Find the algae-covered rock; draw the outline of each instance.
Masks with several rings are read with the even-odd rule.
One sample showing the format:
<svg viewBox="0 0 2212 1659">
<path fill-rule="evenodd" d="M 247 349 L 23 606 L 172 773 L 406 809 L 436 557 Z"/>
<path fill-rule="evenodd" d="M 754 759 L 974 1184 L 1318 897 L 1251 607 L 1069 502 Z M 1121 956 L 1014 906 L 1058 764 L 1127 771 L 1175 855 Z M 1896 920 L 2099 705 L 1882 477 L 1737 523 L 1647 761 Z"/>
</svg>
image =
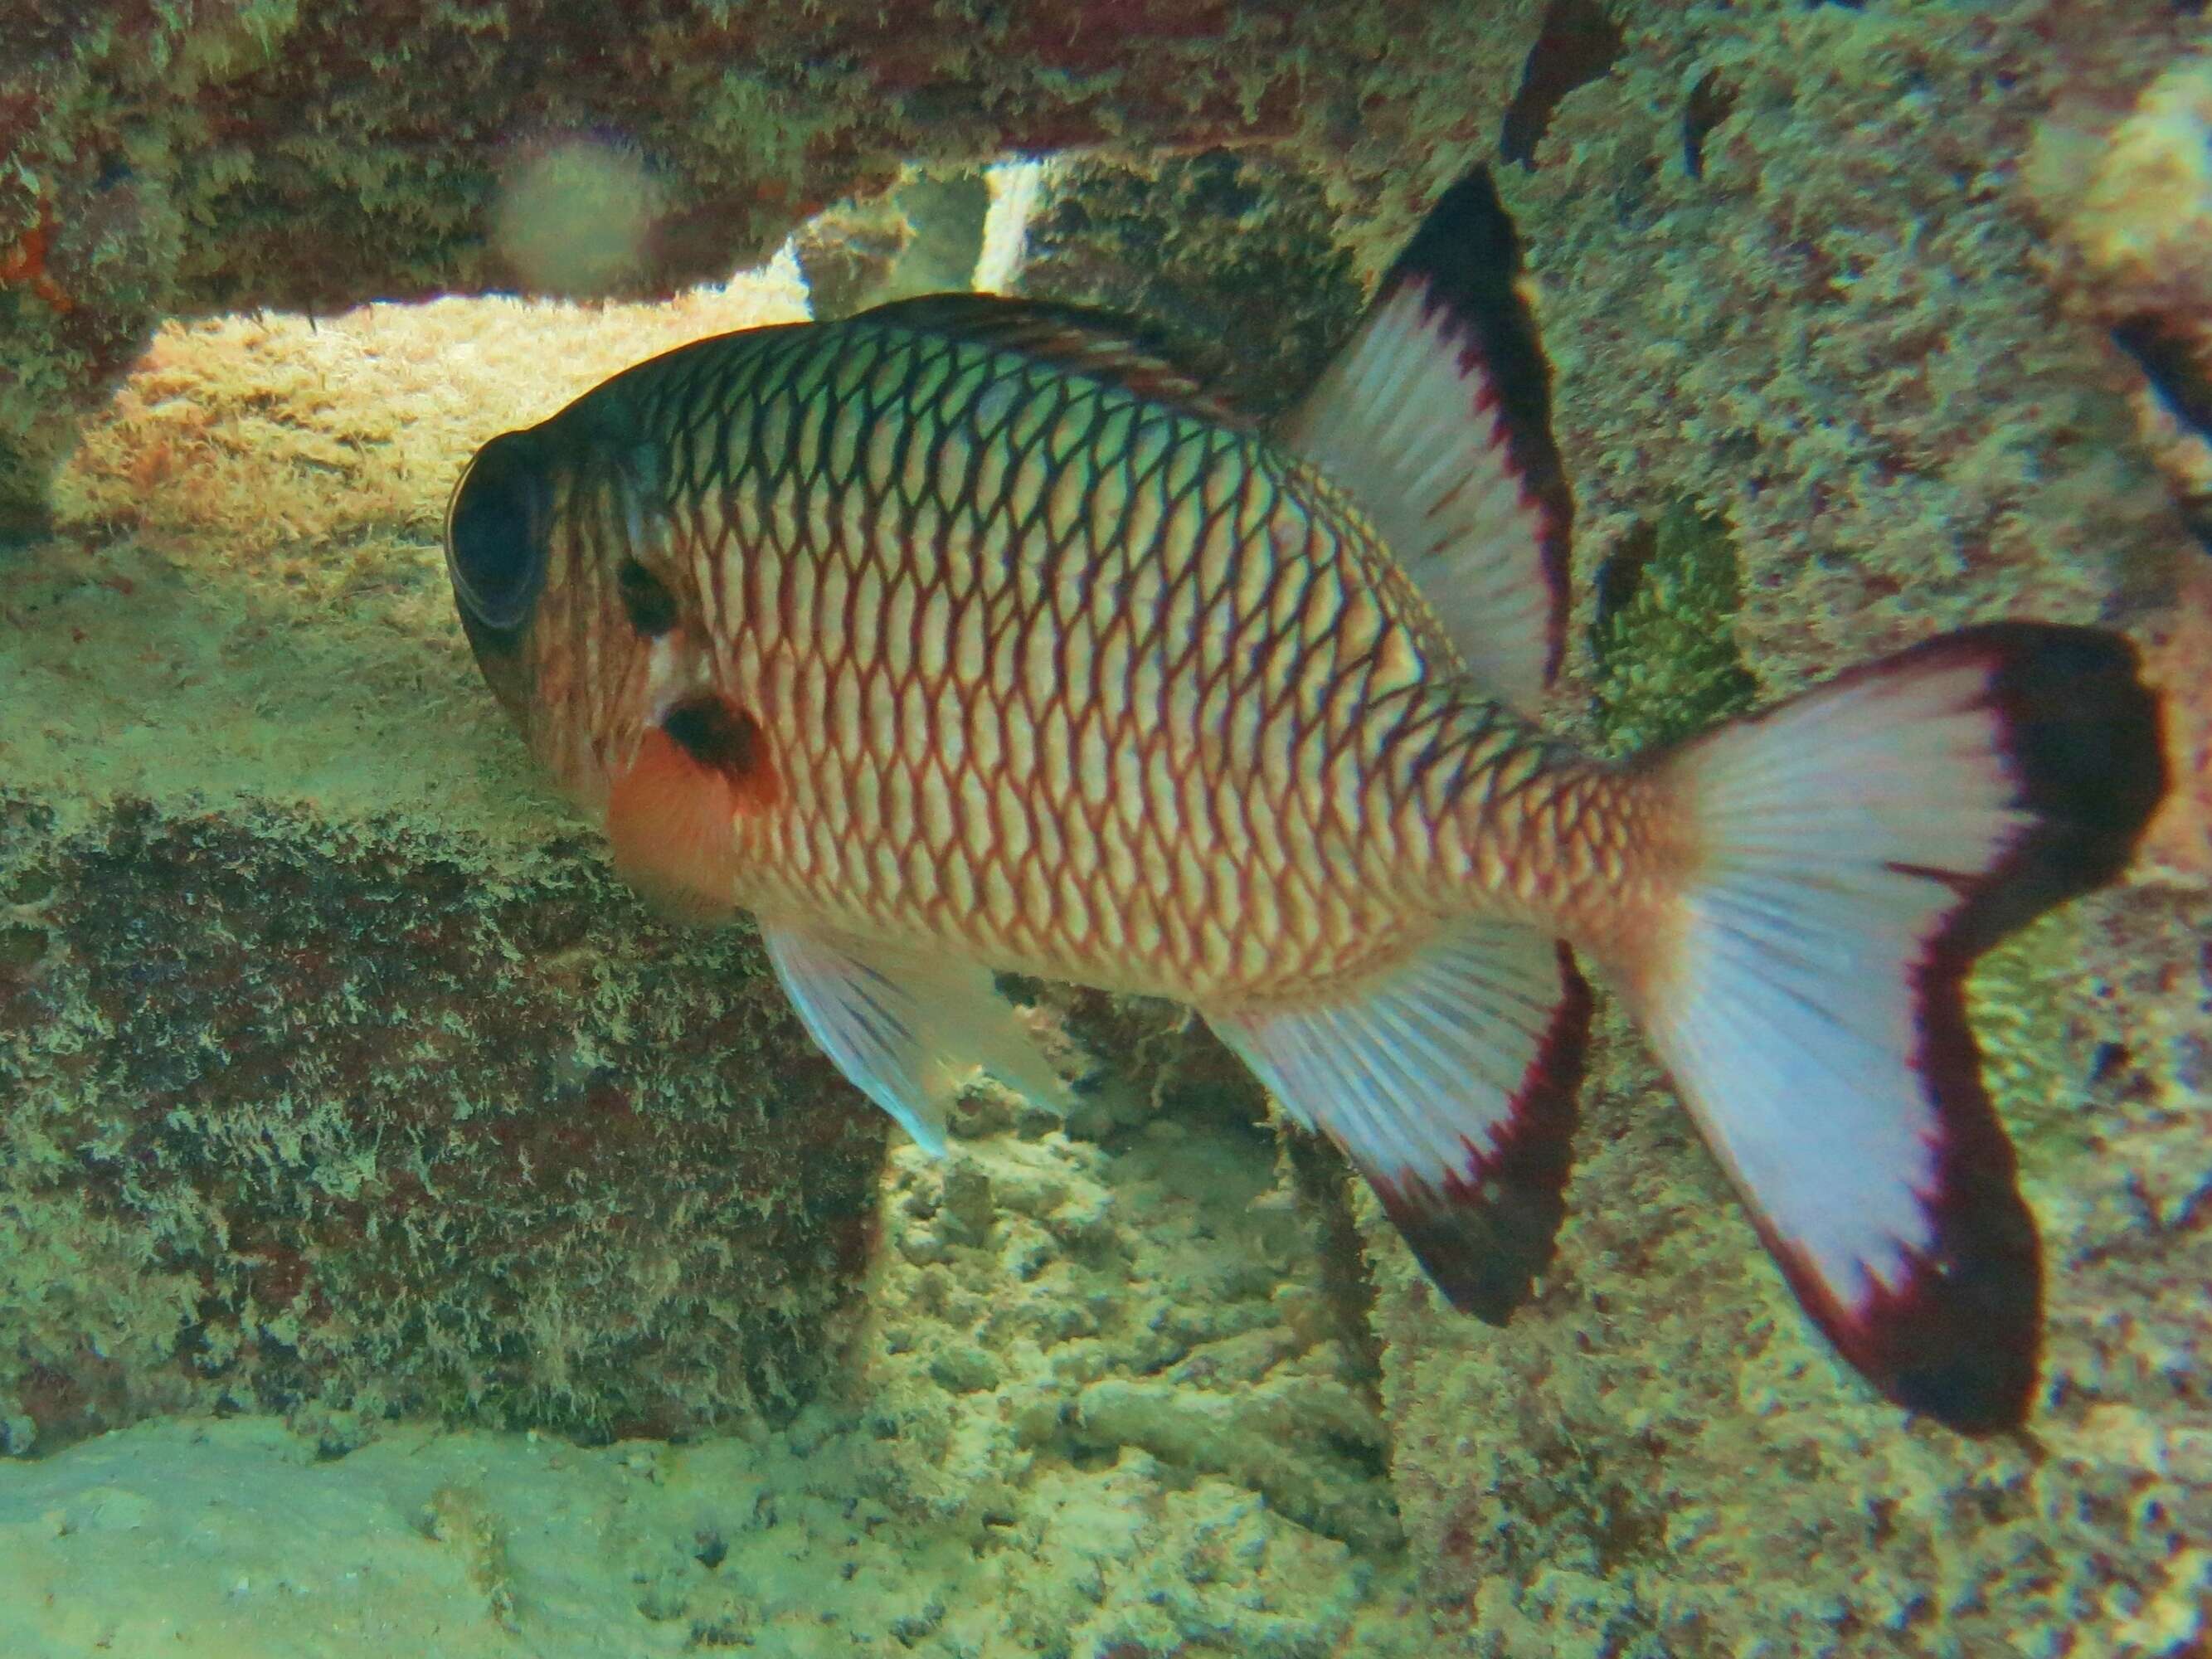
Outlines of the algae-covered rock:
<svg viewBox="0 0 2212 1659">
<path fill-rule="evenodd" d="M 9 0 L 0 14 L 0 538 L 36 533 L 49 475 L 73 434 L 165 318 L 267 307 L 331 313 L 366 301 L 515 289 L 598 296 L 663 295 L 757 260 L 825 204 L 880 192 L 911 162 L 946 168 L 1083 145 L 1176 146 L 1308 136 L 1311 149 L 1370 182 L 1399 173 L 1435 132 L 1492 122 L 1535 21 L 1531 0 L 1374 4 L 1360 0 L 1131 4 L 1121 0 L 776 1 L 622 0 L 581 8 L 546 0 L 346 0 L 309 6 L 275 0 L 148 6 L 133 0 Z"/>
<path fill-rule="evenodd" d="M 2017 177 L 2045 112 L 2060 96 L 2132 98 L 2194 26 L 2175 10 L 2118 4 L 1800 6 L 1777 1 L 1743 7 L 1620 6 L 1624 46 L 1608 73 L 1563 99 L 1526 169 L 1507 169 L 1501 184 L 1528 240 L 1545 337 L 1559 379 L 1555 424 L 1578 501 L 1578 545 L 1585 562 L 1680 501 L 1728 520 L 1741 557 L 1744 605 L 1737 628 L 1748 667 L 1771 691 L 1948 625 L 2009 612 L 2079 618 L 2159 603 L 2189 542 L 2127 406 L 2136 380 L 2055 272 L 2040 211 Z"/>
<path fill-rule="evenodd" d="M 670 1431 L 760 1412 L 783 1417 L 820 1385 L 868 1252 L 884 1127 L 807 1043 L 744 932 L 684 935 L 651 923 L 537 787 L 457 637 L 437 538 L 446 489 L 471 443 L 563 400 L 540 360 L 558 337 L 569 392 L 674 337 L 800 313 L 788 272 L 657 314 L 488 307 L 456 333 L 451 309 L 171 330 L 91 435 L 61 489 L 63 535 L 19 556 L 0 648 L 0 1408 L 12 1449 L 45 1449 L 156 1408 L 217 1404 L 293 1411 L 343 1444 L 398 1411 L 607 1432 Z"/>
<path fill-rule="evenodd" d="M 0 882 L 33 877 L 41 896 L 19 909 L 44 940 L 36 962 L 0 974 L 3 1189 L 24 1234 L 0 1277 L 0 1408 L 27 1416 L 47 1442 L 154 1407 L 204 1404 L 422 1413 L 607 1431 L 677 1431 L 751 1409 L 785 1413 L 819 1381 L 823 1328 L 865 1263 L 882 1127 L 814 1055 L 744 933 L 689 940 L 650 926 L 595 863 L 558 846 L 532 870 L 499 867 L 467 843 L 372 824 L 337 830 L 294 813 L 167 815 L 131 801 L 64 836 L 21 807 L 0 844 Z"/>
<path fill-rule="evenodd" d="M 974 285 L 993 198 L 992 182 L 979 167 L 941 173 L 911 169 L 894 189 L 866 201 L 843 203 L 811 220 L 794 237 L 794 250 L 808 288 L 811 313 L 817 319 L 833 319 L 898 299 L 968 289 Z"/>
<path fill-rule="evenodd" d="M 1064 160 L 1048 170 L 1032 218 L 1020 282 L 1026 293 L 1081 301 L 1141 318 L 1209 371 L 1240 405 L 1257 416 L 1276 414 L 1302 393 L 1356 321 L 1364 301 L 1350 257 L 1339 245 L 1324 175 L 1282 152 L 1212 150 L 1201 155 L 1132 161 L 1092 158 Z"/>
</svg>

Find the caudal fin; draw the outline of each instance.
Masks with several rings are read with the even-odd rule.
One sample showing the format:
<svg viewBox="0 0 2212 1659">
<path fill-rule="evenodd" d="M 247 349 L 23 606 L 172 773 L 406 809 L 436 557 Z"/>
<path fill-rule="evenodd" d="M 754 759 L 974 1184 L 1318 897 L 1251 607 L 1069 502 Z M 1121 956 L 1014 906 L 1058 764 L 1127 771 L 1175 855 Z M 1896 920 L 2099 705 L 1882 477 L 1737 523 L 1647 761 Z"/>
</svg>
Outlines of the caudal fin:
<svg viewBox="0 0 2212 1659">
<path fill-rule="evenodd" d="M 2034 1224 L 2017 1188 L 2014 1154 L 1984 1088 L 1962 984 L 1975 957 L 2037 915 L 2118 874 L 2166 787 L 2157 702 L 2139 681 L 2135 649 L 2115 635 L 2085 628 L 2001 623 L 1937 638 L 1694 741 L 1654 763 L 1652 775 L 1686 816 L 1690 874 L 1652 954 L 1626 975 L 1657 1049 L 1799 1299 L 1842 1353 L 1892 1400 L 1971 1434 L 2001 1430 L 2023 1419 L 2036 1382 L 2041 1334 L 2041 1267 Z"/>
</svg>

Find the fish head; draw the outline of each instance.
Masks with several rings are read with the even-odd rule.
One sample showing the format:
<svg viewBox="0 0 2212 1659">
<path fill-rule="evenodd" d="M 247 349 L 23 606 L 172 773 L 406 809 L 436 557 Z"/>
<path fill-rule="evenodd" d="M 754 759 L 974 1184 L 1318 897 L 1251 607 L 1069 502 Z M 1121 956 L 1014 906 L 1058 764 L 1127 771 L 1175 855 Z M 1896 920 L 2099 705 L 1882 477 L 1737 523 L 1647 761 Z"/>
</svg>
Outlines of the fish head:
<svg viewBox="0 0 2212 1659">
<path fill-rule="evenodd" d="M 567 416 L 492 439 L 474 456 L 455 488 L 446 520 L 447 564 L 461 623 L 485 680 L 559 790 L 610 837 L 617 867 L 662 910 L 687 919 L 717 920 L 730 911 L 738 817 L 773 799 L 776 781 L 757 725 L 720 695 L 709 635 L 686 566 L 667 556 L 665 514 L 655 511 L 657 452 Z"/>
</svg>

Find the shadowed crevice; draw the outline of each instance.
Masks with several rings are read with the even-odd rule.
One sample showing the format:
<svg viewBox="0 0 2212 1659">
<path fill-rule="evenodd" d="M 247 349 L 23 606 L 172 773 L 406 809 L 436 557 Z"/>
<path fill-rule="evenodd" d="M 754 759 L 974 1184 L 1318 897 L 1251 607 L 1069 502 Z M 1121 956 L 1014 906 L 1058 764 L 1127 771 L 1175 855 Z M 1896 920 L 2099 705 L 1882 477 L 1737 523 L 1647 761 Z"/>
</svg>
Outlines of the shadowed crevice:
<svg viewBox="0 0 2212 1659">
<path fill-rule="evenodd" d="M 1626 44 L 1624 33 L 1597 0 L 1552 0 L 1524 65 L 1521 84 L 1505 114 L 1498 145 L 1503 160 L 1533 168 L 1534 156 L 1560 102 L 1574 89 L 1607 75 Z"/>
</svg>

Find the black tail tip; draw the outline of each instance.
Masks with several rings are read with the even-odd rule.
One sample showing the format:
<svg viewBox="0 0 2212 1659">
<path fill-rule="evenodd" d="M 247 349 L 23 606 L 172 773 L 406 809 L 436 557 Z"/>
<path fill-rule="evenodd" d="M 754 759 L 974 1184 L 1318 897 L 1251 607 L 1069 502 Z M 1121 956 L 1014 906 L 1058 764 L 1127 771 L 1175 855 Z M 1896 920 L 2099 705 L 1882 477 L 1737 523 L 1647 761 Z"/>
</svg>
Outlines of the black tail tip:
<svg viewBox="0 0 2212 1659">
<path fill-rule="evenodd" d="M 2038 1379 L 2037 1353 L 2033 1346 L 2021 1352 L 2000 1356 L 1997 1360 L 1962 1363 L 1899 1374 L 1885 1391 L 1910 1412 L 1929 1418 L 1958 1434 L 1976 1439 L 2021 1428 L 2031 1410 Z"/>
<path fill-rule="evenodd" d="M 2033 1219 L 2018 1190 L 2013 1154 L 1985 1091 L 1980 1053 L 1966 1019 L 1964 981 L 1975 957 L 2058 903 L 2115 879 L 2125 870 L 2168 787 L 2162 699 L 2144 682 L 2137 648 L 2119 633 L 2088 627 L 2014 621 L 1969 629 L 1919 647 L 1930 653 L 1961 653 L 1981 665 L 2016 809 L 2028 814 L 2028 826 L 1991 872 L 1969 885 L 1917 970 L 1918 1062 L 1944 1127 L 1930 1204 L 1938 1225 L 1935 1247 L 1904 1294 L 1867 1322 L 1871 1349 L 1854 1357 L 1893 1401 L 1969 1437 L 2017 1429 L 2033 1403 L 2041 1343 L 2041 1261 Z"/>
<path fill-rule="evenodd" d="M 1923 647 L 1972 652 L 1988 662 L 1990 702 L 2002 719 L 2006 760 L 2014 770 L 2017 805 L 2033 815 L 2036 823 L 2010 858 L 2005 880 L 1989 884 L 1959 944 L 1979 950 L 2063 900 L 2105 884 L 2122 874 L 2169 787 L 2162 699 L 2143 680 L 2141 656 L 2132 641 L 2109 629 L 2009 621 L 1965 629 Z"/>
</svg>

